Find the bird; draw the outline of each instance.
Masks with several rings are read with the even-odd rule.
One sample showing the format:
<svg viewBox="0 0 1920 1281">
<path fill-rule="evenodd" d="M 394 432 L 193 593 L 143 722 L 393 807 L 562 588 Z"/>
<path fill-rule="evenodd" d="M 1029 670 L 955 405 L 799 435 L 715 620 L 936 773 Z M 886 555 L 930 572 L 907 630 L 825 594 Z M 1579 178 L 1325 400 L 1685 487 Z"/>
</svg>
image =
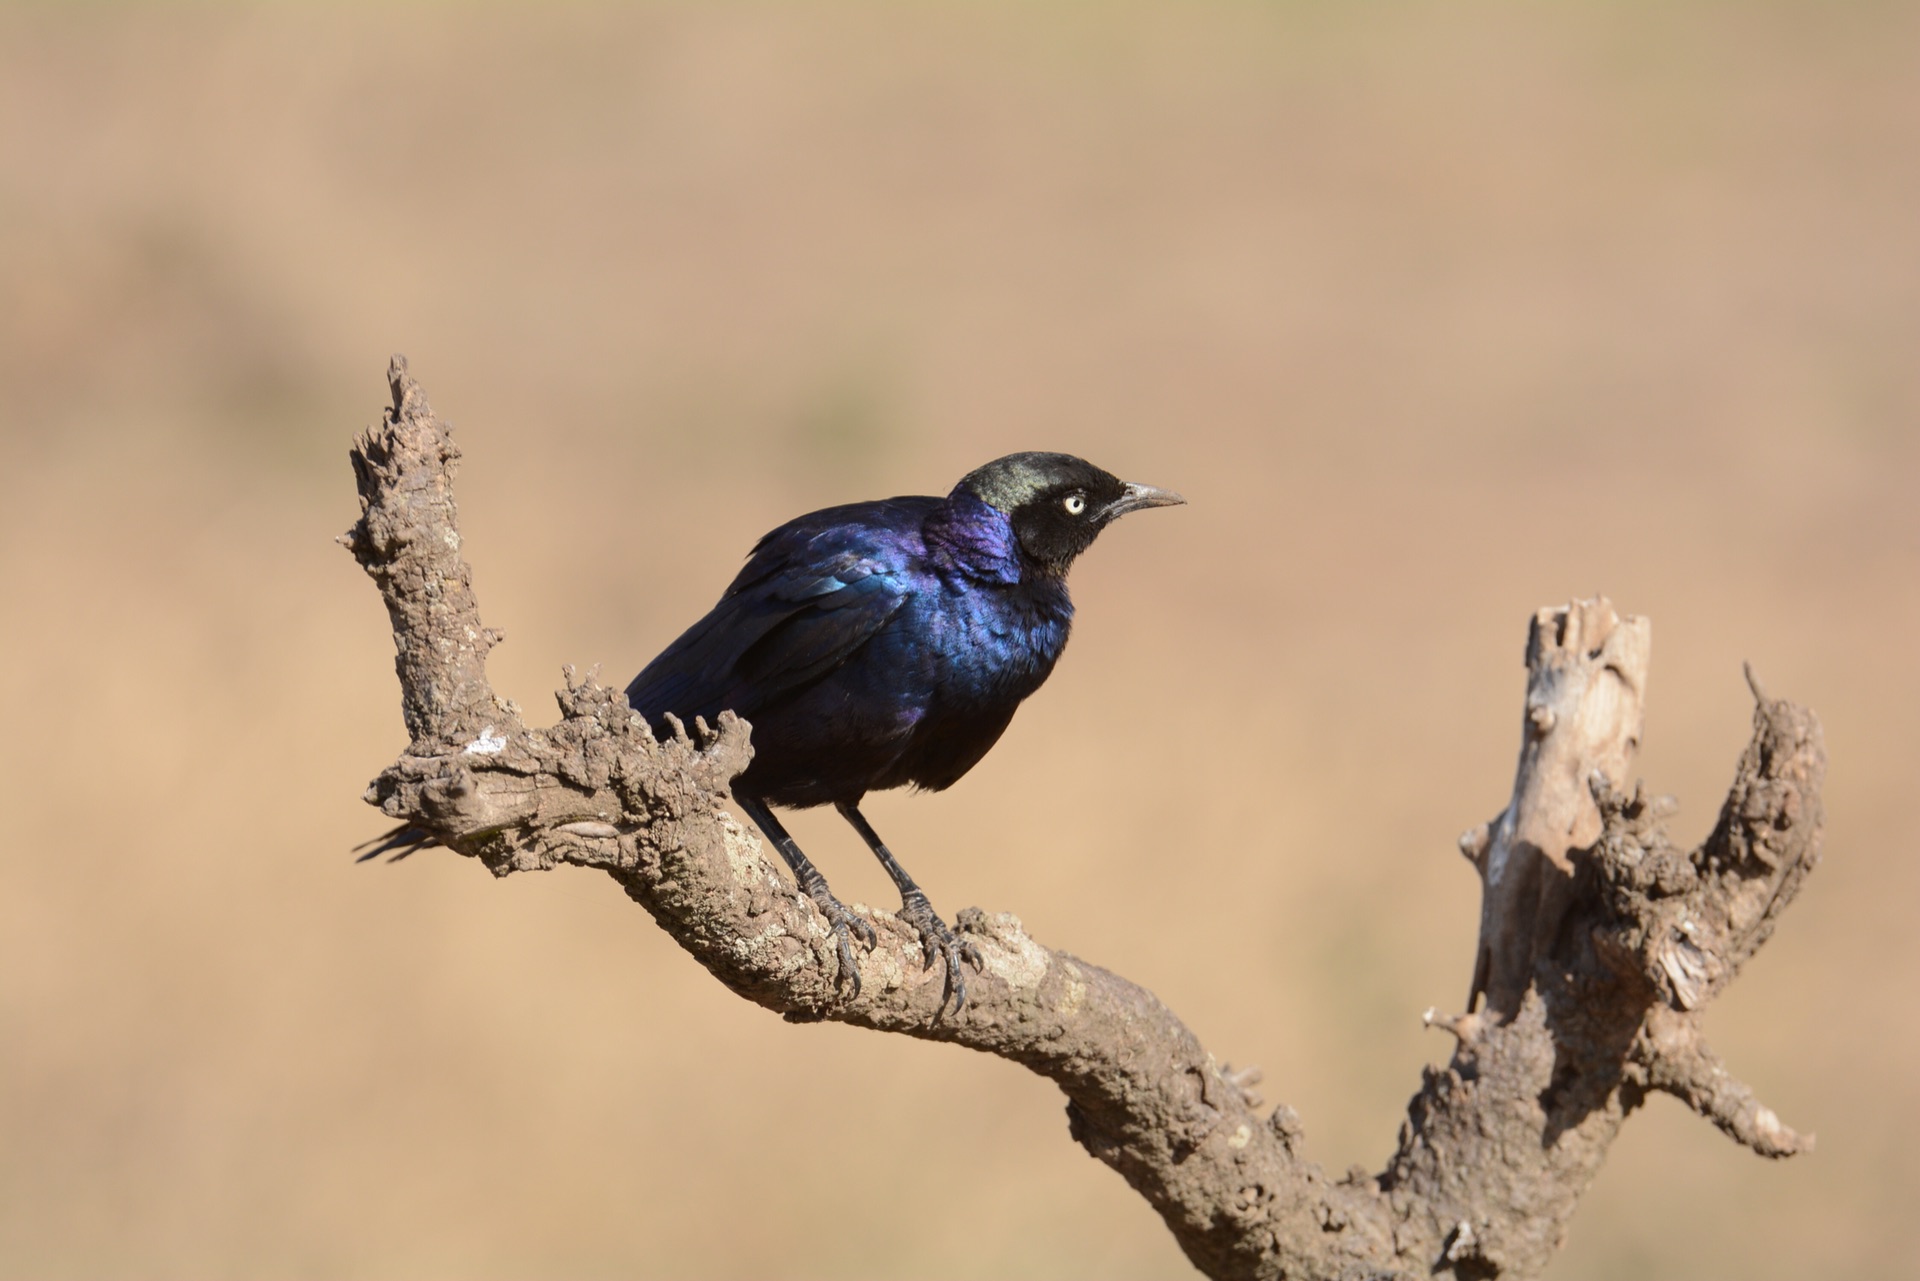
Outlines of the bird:
<svg viewBox="0 0 1920 1281">
<path fill-rule="evenodd" d="M 980 970 L 979 951 L 947 925 L 859 809 L 868 793 L 903 787 L 941 792 L 964 776 L 1000 739 L 1020 705 L 1047 680 L 1067 643 L 1074 612 L 1066 581 L 1070 567 L 1104 529 L 1126 513 L 1185 502 L 1173 491 L 1131 483 L 1069 453 L 1021 452 L 996 459 L 966 474 L 946 496 L 903 496 L 830 507 L 797 517 L 761 537 L 718 602 L 640 671 L 624 692 L 658 737 L 729 710 L 750 724 L 754 756 L 730 787 L 735 803 L 771 842 L 832 929 L 841 982 L 861 992 L 851 940 L 874 947 L 873 927 L 842 904 L 772 811 L 833 805 L 879 860 L 901 895 L 900 917 L 918 933 L 925 966 L 946 965 L 940 1009 L 966 1003 L 963 961 Z"/>
</svg>

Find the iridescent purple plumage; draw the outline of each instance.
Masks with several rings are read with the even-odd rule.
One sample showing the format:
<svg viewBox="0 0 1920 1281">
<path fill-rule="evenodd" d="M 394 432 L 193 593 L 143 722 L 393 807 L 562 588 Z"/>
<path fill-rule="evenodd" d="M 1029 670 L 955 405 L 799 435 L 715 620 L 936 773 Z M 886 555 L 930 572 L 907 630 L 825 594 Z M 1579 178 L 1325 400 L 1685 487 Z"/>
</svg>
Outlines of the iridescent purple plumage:
<svg viewBox="0 0 1920 1281">
<path fill-rule="evenodd" d="M 928 965 L 944 955 L 956 1007 L 965 999 L 960 957 L 975 959 L 971 945 L 953 936 L 857 810 L 866 792 L 910 785 L 939 791 L 961 778 L 998 741 L 1021 702 L 1045 682 L 1067 641 L 1073 610 L 1064 579 L 1069 565 L 1107 523 L 1130 510 L 1179 502 L 1178 495 L 1124 482 L 1068 454 L 1017 454 L 971 472 L 946 498 L 904 497 L 830 508 L 792 520 L 763 537 L 717 605 L 641 671 L 627 689 L 629 702 L 662 733 L 668 713 L 685 722 L 731 710 L 752 724 L 753 761 L 733 786 L 739 804 L 770 837 L 835 927 L 843 976 L 860 989 L 848 932 L 872 941 L 871 927 L 844 908 L 767 808 L 835 804 L 861 834 L 903 891 L 903 915 L 919 929 Z"/>
</svg>

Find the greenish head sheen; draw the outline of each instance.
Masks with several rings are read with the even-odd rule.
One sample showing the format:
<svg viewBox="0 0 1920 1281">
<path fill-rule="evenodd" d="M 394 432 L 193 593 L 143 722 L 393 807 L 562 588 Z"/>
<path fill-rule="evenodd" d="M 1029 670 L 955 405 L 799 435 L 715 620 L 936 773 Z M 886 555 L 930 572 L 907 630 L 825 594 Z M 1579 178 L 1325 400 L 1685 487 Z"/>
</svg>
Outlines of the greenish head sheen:
<svg viewBox="0 0 1920 1281">
<path fill-rule="evenodd" d="M 1149 486 L 1131 485 L 1078 457 L 1057 453 L 1029 452 L 1002 457 L 970 473 L 958 486 L 1007 516 L 1026 559 L 1045 573 L 1061 576 L 1109 522 L 1128 511 L 1182 502 L 1178 496 Z"/>
<path fill-rule="evenodd" d="M 1117 492 L 1124 486 L 1112 475 L 1073 455 L 1047 452 L 1025 452 L 1003 456 L 976 469 L 961 480 L 960 485 L 997 510 L 1010 514 L 1033 500 L 1054 490 L 1092 486 Z"/>
</svg>

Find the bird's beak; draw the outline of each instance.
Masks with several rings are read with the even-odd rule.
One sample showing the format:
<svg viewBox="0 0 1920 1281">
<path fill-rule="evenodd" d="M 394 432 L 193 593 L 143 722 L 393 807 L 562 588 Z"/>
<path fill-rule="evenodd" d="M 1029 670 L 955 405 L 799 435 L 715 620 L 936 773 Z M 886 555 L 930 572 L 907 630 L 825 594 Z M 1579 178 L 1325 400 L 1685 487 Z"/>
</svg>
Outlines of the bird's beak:
<svg viewBox="0 0 1920 1281">
<path fill-rule="evenodd" d="M 1136 483 L 1128 483 L 1122 496 L 1109 504 L 1102 513 L 1103 523 L 1133 511 L 1149 508 L 1184 504 L 1186 500 L 1173 491 Z"/>
</svg>

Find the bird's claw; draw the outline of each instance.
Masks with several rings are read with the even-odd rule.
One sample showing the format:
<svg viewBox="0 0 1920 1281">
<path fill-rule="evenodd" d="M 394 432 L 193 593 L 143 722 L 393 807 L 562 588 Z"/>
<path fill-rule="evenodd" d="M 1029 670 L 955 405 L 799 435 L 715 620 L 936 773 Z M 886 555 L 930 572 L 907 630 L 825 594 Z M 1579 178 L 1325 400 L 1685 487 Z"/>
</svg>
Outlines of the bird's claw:
<svg viewBox="0 0 1920 1281">
<path fill-rule="evenodd" d="M 931 969 L 937 961 L 944 960 L 946 969 L 946 988 L 942 995 L 941 1010 L 950 996 L 956 1014 L 965 1005 L 966 990 L 962 960 L 971 965 L 977 973 L 984 971 L 984 959 L 971 940 L 957 936 L 935 912 L 923 894 L 915 892 L 904 896 L 901 917 L 918 932 L 921 942 L 925 969 Z"/>
<path fill-rule="evenodd" d="M 851 936 L 856 935 L 869 951 L 876 945 L 877 936 L 870 922 L 854 914 L 823 887 L 810 893 L 810 898 L 830 923 L 834 938 L 841 980 L 851 985 L 850 999 L 858 998 L 862 988 L 861 974 L 853 952 Z"/>
</svg>

